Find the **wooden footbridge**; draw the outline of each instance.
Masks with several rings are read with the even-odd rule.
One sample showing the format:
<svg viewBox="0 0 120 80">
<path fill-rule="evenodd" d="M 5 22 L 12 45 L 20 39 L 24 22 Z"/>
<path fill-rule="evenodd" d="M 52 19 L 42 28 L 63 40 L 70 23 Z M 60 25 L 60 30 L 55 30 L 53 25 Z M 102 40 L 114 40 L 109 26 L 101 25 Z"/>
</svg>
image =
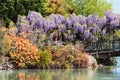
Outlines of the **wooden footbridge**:
<svg viewBox="0 0 120 80">
<path fill-rule="evenodd" d="M 91 42 L 86 42 L 85 45 L 85 52 L 87 52 L 91 55 L 92 55 L 98 59 L 102 58 L 106 58 L 111 57 L 120 56 L 120 39 L 118 40 L 109 41 L 105 41 L 101 40 L 103 41 Z"/>
</svg>

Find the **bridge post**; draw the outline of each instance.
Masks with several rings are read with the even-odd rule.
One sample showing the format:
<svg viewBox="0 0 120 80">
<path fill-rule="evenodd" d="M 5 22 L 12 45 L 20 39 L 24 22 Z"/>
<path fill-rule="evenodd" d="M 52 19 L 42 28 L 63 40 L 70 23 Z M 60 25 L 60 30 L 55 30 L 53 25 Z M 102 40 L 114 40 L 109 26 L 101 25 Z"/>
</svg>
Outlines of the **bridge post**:
<svg viewBox="0 0 120 80">
<path fill-rule="evenodd" d="M 97 51 L 96 56 L 97 60 L 99 57 L 99 52 Z"/>
</svg>

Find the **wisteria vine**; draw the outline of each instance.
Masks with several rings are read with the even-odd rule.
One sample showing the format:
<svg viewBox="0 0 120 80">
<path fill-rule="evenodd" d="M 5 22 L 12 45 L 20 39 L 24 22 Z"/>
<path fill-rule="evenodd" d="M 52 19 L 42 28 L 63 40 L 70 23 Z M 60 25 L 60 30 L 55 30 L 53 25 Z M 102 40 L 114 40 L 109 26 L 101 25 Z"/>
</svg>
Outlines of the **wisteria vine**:
<svg viewBox="0 0 120 80">
<path fill-rule="evenodd" d="M 74 36 L 70 38 L 75 39 L 79 37 L 82 40 L 90 40 L 92 41 L 97 40 L 96 35 L 101 35 L 99 36 L 103 37 L 108 33 L 107 31 L 108 29 L 111 30 L 117 27 L 120 27 L 120 16 L 109 11 L 105 11 L 105 16 L 102 18 L 101 18 L 94 14 L 92 14 L 87 17 L 80 15 L 76 16 L 75 14 L 72 14 L 68 17 L 67 18 L 59 14 L 52 14 L 48 16 L 44 17 L 40 14 L 39 13 L 30 11 L 27 16 L 22 17 L 24 16 L 18 18 L 18 21 L 16 25 L 17 27 L 16 34 L 19 34 L 21 32 L 28 32 L 32 31 L 39 30 L 41 34 L 43 33 L 47 33 L 47 34 L 52 32 L 56 30 L 60 33 L 58 34 L 63 34 L 65 33 L 70 36 L 67 37 L 68 39 L 71 36 Z"/>
</svg>

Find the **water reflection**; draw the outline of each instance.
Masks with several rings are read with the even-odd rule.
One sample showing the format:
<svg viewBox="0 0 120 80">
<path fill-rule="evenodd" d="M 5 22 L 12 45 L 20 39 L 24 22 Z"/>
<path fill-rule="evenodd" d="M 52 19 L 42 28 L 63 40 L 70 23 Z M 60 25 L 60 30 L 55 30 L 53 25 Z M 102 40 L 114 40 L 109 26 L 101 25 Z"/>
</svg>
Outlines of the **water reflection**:
<svg viewBox="0 0 120 80">
<path fill-rule="evenodd" d="M 0 72 L 0 80 L 119 80 L 120 76 L 120 73 L 118 73 L 119 71 L 116 73 L 115 69 L 117 68 L 103 68 L 101 69 L 96 70 L 90 69 L 73 69 L 63 70 L 65 69 L 61 70 L 54 70 L 56 69 L 50 70 L 36 70 L 38 69 L 34 70 L 12 70 L 8 71 L 2 70 Z"/>
</svg>

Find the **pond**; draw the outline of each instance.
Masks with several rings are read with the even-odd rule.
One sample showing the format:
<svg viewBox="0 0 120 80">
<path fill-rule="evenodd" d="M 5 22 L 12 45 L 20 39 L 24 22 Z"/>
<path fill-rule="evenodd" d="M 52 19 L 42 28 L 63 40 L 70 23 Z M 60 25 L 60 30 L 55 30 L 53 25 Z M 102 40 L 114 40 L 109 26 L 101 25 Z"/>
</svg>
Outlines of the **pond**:
<svg viewBox="0 0 120 80">
<path fill-rule="evenodd" d="M 120 67 L 104 67 L 106 68 L 94 69 L 95 70 L 91 69 L 65 69 L 67 70 L 63 69 L 58 69 L 46 70 L 48 69 L 44 70 L 37 69 L 29 70 L 0 70 L 0 80 L 119 80 L 120 78 Z"/>
<path fill-rule="evenodd" d="M 115 66 L 111 66 L 95 69 L 50 69 L 52 70 L 48 69 L 42 70 L 43 69 L 38 69 L 22 70 L 0 70 L 0 80 L 120 80 L 120 57 L 116 57 L 117 63 L 117 65 Z"/>
</svg>

